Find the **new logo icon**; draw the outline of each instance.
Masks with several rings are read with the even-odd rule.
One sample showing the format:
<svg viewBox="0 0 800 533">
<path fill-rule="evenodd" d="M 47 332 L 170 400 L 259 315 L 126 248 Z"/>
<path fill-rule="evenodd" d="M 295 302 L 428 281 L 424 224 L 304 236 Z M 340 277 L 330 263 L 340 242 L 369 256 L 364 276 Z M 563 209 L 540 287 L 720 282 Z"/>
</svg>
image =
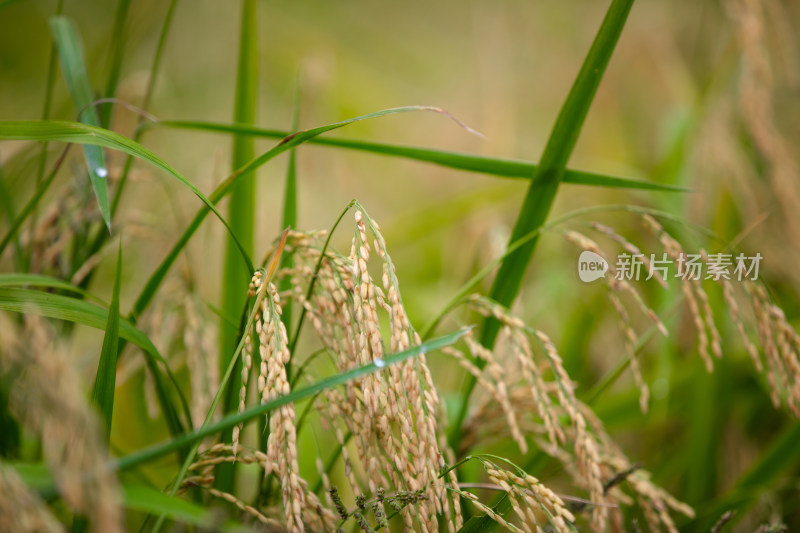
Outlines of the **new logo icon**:
<svg viewBox="0 0 800 533">
<path fill-rule="evenodd" d="M 607 261 L 601 256 L 594 252 L 586 250 L 580 254 L 578 264 L 578 274 L 581 281 L 588 283 L 603 277 L 609 268 Z"/>
</svg>

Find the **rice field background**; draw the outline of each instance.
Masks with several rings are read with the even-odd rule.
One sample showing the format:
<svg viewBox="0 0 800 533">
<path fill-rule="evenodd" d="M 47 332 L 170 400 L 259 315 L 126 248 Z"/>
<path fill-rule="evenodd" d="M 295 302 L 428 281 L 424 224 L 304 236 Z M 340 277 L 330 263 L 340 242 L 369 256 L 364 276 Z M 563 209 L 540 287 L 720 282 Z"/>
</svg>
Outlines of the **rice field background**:
<svg viewBox="0 0 800 533">
<path fill-rule="evenodd" d="M 800 271 L 799 4 L 777 0 L 554 2 L 196 2 L 0 0 L 0 531 L 793 531 L 799 527 Z M 607 265 L 593 281 L 582 281 L 581 261 Z"/>
</svg>

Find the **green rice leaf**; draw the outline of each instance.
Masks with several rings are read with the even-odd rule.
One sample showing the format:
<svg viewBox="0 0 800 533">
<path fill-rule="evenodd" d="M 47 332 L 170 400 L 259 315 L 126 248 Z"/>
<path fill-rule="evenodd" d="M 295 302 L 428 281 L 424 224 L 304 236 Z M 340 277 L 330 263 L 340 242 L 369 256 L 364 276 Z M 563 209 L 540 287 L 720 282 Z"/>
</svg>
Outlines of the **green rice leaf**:
<svg viewBox="0 0 800 533">
<path fill-rule="evenodd" d="M 555 123 L 546 145 L 539 165 L 533 175 L 509 241 L 509 246 L 543 226 L 551 209 L 557 190 L 564 177 L 566 166 L 586 117 L 593 99 L 628 16 L 634 0 L 613 0 Z M 490 297 L 504 306 L 510 306 L 516 297 L 538 241 L 538 235 L 505 258 L 501 264 L 490 291 Z M 451 446 L 458 442 L 461 436 L 461 426 L 466 416 L 470 395 L 476 384 L 476 378 L 470 374 L 465 382 L 459 409 L 454 417 L 449 439 Z M 497 319 L 489 318 L 484 323 L 481 339 L 482 345 L 490 349 L 494 344 L 501 325 Z M 475 361 L 479 368 L 485 367 L 485 360 Z"/>
<path fill-rule="evenodd" d="M 29 289 L 13 288 L 0 288 L 0 308 L 9 311 L 20 313 L 32 312 L 47 317 L 85 325 L 99 329 L 104 329 L 108 319 L 108 311 L 100 306 L 67 296 L 46 293 Z M 147 353 L 163 363 L 163 359 L 156 348 L 145 334 L 126 321 L 120 320 L 120 336 L 138 346 Z"/>
<path fill-rule="evenodd" d="M 11 273 L 7 274 L 0 274 L 0 287 L 44 287 L 62 290 L 79 294 L 85 298 L 93 300 L 99 304 L 107 306 L 101 299 L 81 288 L 59 279 L 49 276 L 36 274 L 18 273 Z"/>
<path fill-rule="evenodd" d="M 234 108 L 234 118 L 236 122 L 252 125 L 255 121 L 258 96 L 258 48 L 257 5 L 255 0 L 242 0 L 238 64 Z M 254 172 L 248 172 L 232 187 L 230 200 L 228 204 L 228 222 L 247 252 L 252 255 L 254 242 L 256 186 Z M 237 256 L 236 243 L 228 236 L 225 245 L 221 306 L 224 315 L 240 317 L 247 304 L 246 288 L 253 273 L 253 269 L 243 270 Z M 223 319 L 220 324 L 219 365 L 221 374 L 227 368 L 238 340 L 238 321 L 235 328 L 230 328 Z M 232 167 L 234 171 L 255 157 L 255 139 L 249 136 L 233 135 Z M 214 486 L 223 492 L 234 492 L 234 464 L 223 464 L 218 468 Z M 227 389 L 224 397 L 223 412 L 228 412 L 238 404 L 238 392 L 241 381 L 241 370 L 233 374 L 233 383 Z M 223 442 L 231 442 L 232 436 L 229 430 L 223 437 Z"/>
<path fill-rule="evenodd" d="M 436 338 L 404 351 L 387 356 L 383 360 L 352 369 L 321 380 L 316 383 L 275 399 L 263 404 L 251 407 L 241 413 L 229 415 L 194 432 L 185 434 L 171 440 L 135 452 L 118 460 L 115 467 L 122 470 L 153 460 L 178 448 L 198 442 L 208 436 L 213 435 L 287 404 L 308 398 L 320 392 L 346 383 L 352 380 L 380 370 L 390 365 L 398 363 L 422 353 L 427 353 L 454 343 L 472 328 L 463 328 L 455 332 Z"/>
<path fill-rule="evenodd" d="M 609 8 L 587 56 L 560 112 L 544 150 L 540 163 L 533 175 L 528 191 L 521 208 L 510 239 L 510 244 L 542 226 L 547 218 L 559 185 L 564 177 L 566 166 L 586 117 L 593 99 L 628 16 L 634 0 L 614 0 Z M 538 240 L 534 238 L 505 259 L 501 265 L 490 293 L 491 297 L 507 307 L 515 299 Z M 486 346 L 492 346 L 499 330 L 499 321 L 488 320 L 482 333 L 482 343 Z"/>
<path fill-rule="evenodd" d="M 65 81 L 81 122 L 94 126 L 99 126 L 99 121 L 96 111 L 92 103 L 94 99 L 86 69 L 82 45 L 76 26 L 69 18 L 60 15 L 50 18 L 51 29 L 59 56 Z M 108 197 L 107 180 L 108 171 L 105 165 L 102 149 L 96 145 L 85 144 L 83 148 L 91 182 L 103 218 L 110 231 L 111 222 Z"/>
<path fill-rule="evenodd" d="M 318 137 L 307 141 L 313 144 L 355 150 L 431 163 L 450 168 L 516 179 L 531 179 L 538 165 L 528 161 L 503 158 L 497 158 L 440 150 L 349 139 Z M 690 192 L 687 189 L 659 183 L 576 170 L 565 169 L 563 183 L 614 188 L 648 190 L 668 192 Z M 145 128 L 163 127 L 245 135 L 268 138 L 283 138 L 289 133 L 282 130 L 262 129 L 240 124 L 226 124 L 196 121 L 168 121 L 149 122 Z"/>
<path fill-rule="evenodd" d="M 116 272 L 111 304 L 108 311 L 105 333 L 99 363 L 92 395 L 93 402 L 99 407 L 105 427 L 105 442 L 108 443 L 110 437 L 116 382 L 117 359 L 119 346 L 119 327 L 120 323 L 119 298 L 122 264 L 122 250 L 120 242 L 118 253 Z"/>
</svg>

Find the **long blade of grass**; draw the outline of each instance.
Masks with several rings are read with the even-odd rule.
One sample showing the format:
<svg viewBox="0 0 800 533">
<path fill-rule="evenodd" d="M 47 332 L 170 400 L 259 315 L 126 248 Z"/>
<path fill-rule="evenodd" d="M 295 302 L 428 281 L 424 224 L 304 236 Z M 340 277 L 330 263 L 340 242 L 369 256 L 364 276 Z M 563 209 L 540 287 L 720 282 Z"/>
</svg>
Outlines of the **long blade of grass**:
<svg viewBox="0 0 800 533">
<path fill-rule="evenodd" d="M 243 0 L 241 17 L 239 51 L 234 109 L 234 122 L 251 125 L 255 122 L 258 88 L 258 49 L 257 6 L 255 0 Z M 255 220 L 255 173 L 251 171 L 243 175 L 231 189 L 228 207 L 228 220 L 236 236 L 250 255 L 253 251 Z M 221 307 L 223 315 L 240 316 L 247 300 L 246 289 L 253 271 L 242 269 L 238 259 L 236 245 L 232 239 L 228 238 L 225 246 Z M 223 319 L 220 324 L 219 366 L 221 375 L 228 366 L 237 343 L 239 333 L 236 328 L 230 328 Z M 255 140 L 252 136 L 233 135 L 232 171 L 244 165 L 255 157 Z M 218 469 L 215 486 L 223 492 L 233 492 L 235 464 L 224 464 Z M 228 412 L 237 405 L 242 372 L 236 370 L 223 402 L 223 412 Z M 231 442 L 232 435 L 229 429 L 223 437 L 223 442 Z"/>
<path fill-rule="evenodd" d="M 104 329 L 108 320 L 108 310 L 96 305 L 76 298 L 28 289 L 16 288 L 0 288 L 0 308 L 9 311 L 21 313 L 33 312 L 47 317 L 85 325 L 99 329 Z M 120 320 L 120 336 L 136 345 L 160 362 L 164 362 L 163 358 L 147 336 L 127 321 Z"/>
<path fill-rule="evenodd" d="M 348 125 L 359 121 L 386 116 L 392 114 L 416 111 L 433 111 L 454 118 L 443 110 L 425 106 L 410 106 L 388 109 L 356 117 L 335 123 L 298 132 L 285 138 L 275 146 L 239 169 L 222 182 L 212 193 L 209 197 L 210 201 L 215 204 L 229 193 L 231 187 L 243 175 L 265 164 L 280 154 L 289 150 L 322 134 Z M 131 316 L 136 317 L 142 313 L 149 303 L 175 260 L 208 214 L 208 208 L 201 208 L 183 234 L 151 276 L 134 304 Z"/>
<path fill-rule="evenodd" d="M 232 238 L 238 242 L 229 225 L 207 197 L 190 181 L 149 149 L 134 141 L 109 130 L 85 124 L 66 121 L 0 121 L 0 140 L 21 140 L 56 141 L 103 147 L 117 150 L 141 159 L 164 171 L 190 189 L 225 226 Z M 252 260 L 240 244 L 238 248 L 248 269 L 253 270 Z"/>
<path fill-rule="evenodd" d="M 547 218 L 559 186 L 563 178 L 567 164 L 593 99 L 633 4 L 633 0 L 613 0 L 555 123 L 522 205 L 509 242 L 511 244 L 542 226 Z M 534 237 L 502 262 L 490 291 L 490 297 L 505 306 L 510 306 L 516 297 L 538 241 L 538 237 Z M 449 442 L 455 448 L 461 436 L 461 426 L 466 416 L 470 396 L 476 384 L 475 376 L 469 375 L 463 389 L 460 406 L 453 421 Z M 498 320 L 490 318 L 484 322 L 480 343 L 489 348 L 493 347 L 500 325 Z M 475 362 L 482 368 L 486 363 L 482 359 Z"/>
<path fill-rule="evenodd" d="M 118 254 L 116 271 L 111 303 L 109 308 L 104 337 L 92 395 L 92 400 L 100 410 L 102 419 L 105 425 L 105 443 L 108 444 L 110 438 L 116 381 L 117 360 L 119 344 L 119 328 L 120 324 L 119 297 L 121 279 L 122 259 L 122 250 L 120 242 Z"/>
<path fill-rule="evenodd" d="M 151 461 L 178 448 L 198 442 L 206 437 L 235 426 L 284 405 L 310 397 L 320 392 L 346 383 L 352 380 L 400 362 L 420 354 L 429 352 L 453 344 L 471 328 L 464 328 L 453 333 L 436 338 L 409 349 L 386 357 L 377 366 L 374 362 L 321 380 L 316 383 L 270 401 L 261 405 L 254 406 L 240 413 L 228 415 L 222 419 L 194 432 L 185 434 L 175 439 L 154 445 L 119 459 L 116 463 L 116 467 L 121 470 L 127 469 L 145 462 Z"/>
<path fill-rule="evenodd" d="M 70 19 L 61 15 L 50 18 L 50 24 L 56 47 L 58 51 L 65 80 L 67 87 L 76 109 L 79 114 L 78 120 L 93 126 L 99 126 L 99 121 L 95 109 L 90 105 L 93 100 L 91 86 L 87 75 L 81 41 L 76 27 Z M 111 221 L 108 198 L 107 179 L 108 172 L 105 165 L 102 149 L 98 146 L 86 144 L 83 148 L 91 182 L 103 219 L 110 231 Z"/>
<path fill-rule="evenodd" d="M 10 273 L 6 274 L 0 274 L 0 287 L 43 287 L 57 289 L 78 294 L 87 299 L 93 300 L 104 307 L 108 307 L 108 305 L 96 296 L 81 288 L 57 278 L 45 275 L 22 273 Z"/>
<path fill-rule="evenodd" d="M 108 321 L 108 310 L 79 299 L 27 289 L 13 288 L 0 288 L 0 309 L 18 313 L 34 313 L 51 318 L 85 325 L 99 329 L 104 329 Z M 168 393 L 165 380 L 159 365 L 163 365 L 168 377 L 177 391 L 182 402 L 185 416 L 189 413 L 188 406 L 174 376 L 162 356 L 147 336 L 126 320 L 119 319 L 119 337 L 139 346 L 144 352 L 147 365 L 153 376 L 158 399 L 170 431 L 174 435 L 182 433 L 184 428 Z"/>
<path fill-rule="evenodd" d="M 504 158 L 496 158 L 456 152 L 349 139 L 320 137 L 309 140 L 310 143 L 373 153 L 431 163 L 450 168 L 511 178 L 524 179 L 531 179 L 538 165 L 527 161 Z M 688 192 L 688 189 L 659 183 L 576 170 L 566 169 L 561 182 L 565 183 L 613 188 L 648 190 L 668 192 Z M 256 128 L 240 124 L 226 124 L 197 121 L 177 121 L 167 120 L 145 124 L 145 129 L 163 127 L 245 135 L 268 138 L 283 138 L 289 133 L 282 130 Z"/>
<path fill-rule="evenodd" d="M 107 450 L 110 440 L 116 382 L 117 359 L 119 347 L 119 296 L 122 262 L 122 250 L 120 241 L 118 252 L 116 271 L 111 304 L 108 311 L 104 338 L 92 393 L 92 403 L 96 405 L 100 413 L 104 431 L 102 439 Z M 88 521 L 85 516 L 77 514 L 73 517 L 72 533 L 84 533 L 88 528 Z"/>
</svg>

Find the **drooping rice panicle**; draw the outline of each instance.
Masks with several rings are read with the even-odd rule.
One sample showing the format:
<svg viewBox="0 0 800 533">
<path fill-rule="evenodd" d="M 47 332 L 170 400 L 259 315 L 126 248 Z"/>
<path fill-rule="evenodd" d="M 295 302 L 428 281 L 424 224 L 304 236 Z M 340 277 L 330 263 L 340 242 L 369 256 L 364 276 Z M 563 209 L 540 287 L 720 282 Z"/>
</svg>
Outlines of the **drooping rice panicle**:
<svg viewBox="0 0 800 533">
<path fill-rule="evenodd" d="M 91 532 L 120 532 L 124 531 L 120 491 L 115 475 L 106 465 L 107 451 L 101 440 L 100 421 L 84 396 L 80 380 L 63 347 L 57 345 L 47 322 L 33 313 L 24 315 L 25 331 L 25 349 L 18 343 L 14 345 L 11 339 L 3 340 L 9 344 L 0 349 L 0 368 L 17 373 L 22 377 L 13 382 L 9 395 L 10 410 L 32 431 L 41 434 L 42 450 L 45 462 L 51 471 L 59 493 L 70 509 L 87 517 Z"/>
</svg>

